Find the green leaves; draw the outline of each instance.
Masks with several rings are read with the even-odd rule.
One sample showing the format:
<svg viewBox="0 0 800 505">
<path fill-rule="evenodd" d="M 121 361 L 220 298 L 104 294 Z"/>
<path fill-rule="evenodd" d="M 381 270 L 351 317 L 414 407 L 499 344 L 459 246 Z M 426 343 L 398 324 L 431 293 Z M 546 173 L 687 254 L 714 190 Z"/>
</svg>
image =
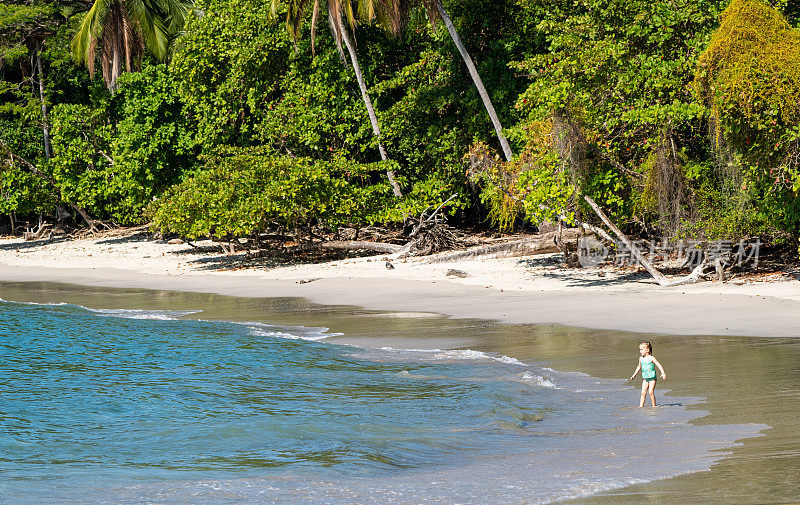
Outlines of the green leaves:
<svg viewBox="0 0 800 505">
<path fill-rule="evenodd" d="M 800 103 L 797 98 L 800 94 L 800 29 L 793 28 L 782 14 L 760 0 L 734 0 L 722 15 L 721 24 L 701 58 L 695 80 L 698 97 L 709 105 L 719 129 L 716 141 L 720 150 L 730 148 L 740 156 L 740 163 L 749 176 L 751 187 L 756 188 L 754 197 L 774 222 L 796 234 L 800 233 L 800 216 L 797 192 L 797 174 L 800 169 Z"/>
<path fill-rule="evenodd" d="M 192 166 L 196 157 L 196 149 L 191 132 L 184 118 L 174 82 L 162 66 L 152 66 L 137 74 L 127 74 L 121 78 L 119 91 L 107 106 L 91 106 L 76 104 L 60 104 L 54 107 L 51 114 L 54 157 L 45 167 L 51 174 L 62 199 L 79 204 L 97 218 L 110 218 L 118 224 L 136 224 L 141 222 L 143 209 L 153 198 L 179 179 L 182 172 Z M 111 120 L 113 116 L 121 118 L 116 124 Z"/>
<path fill-rule="evenodd" d="M 365 223 L 380 219 L 392 195 L 388 183 L 368 184 L 369 179 L 385 170 L 382 164 L 360 165 L 343 159 L 327 162 L 269 155 L 259 150 L 242 150 L 234 148 L 224 148 L 206 159 L 207 169 L 198 171 L 166 193 L 151 209 L 154 224 L 163 231 L 176 233 L 188 238 L 211 237 L 219 238 L 245 236 L 264 231 L 271 223 L 289 227 L 304 227 L 314 219 L 333 229 L 344 223 Z"/>
</svg>

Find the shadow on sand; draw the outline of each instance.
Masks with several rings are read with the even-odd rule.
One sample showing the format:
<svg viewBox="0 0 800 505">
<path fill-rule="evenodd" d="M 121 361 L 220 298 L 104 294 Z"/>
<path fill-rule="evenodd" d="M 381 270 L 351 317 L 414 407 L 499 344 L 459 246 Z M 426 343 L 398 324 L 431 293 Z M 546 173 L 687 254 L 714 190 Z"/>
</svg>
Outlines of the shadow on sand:
<svg viewBox="0 0 800 505">
<path fill-rule="evenodd" d="M 59 237 L 54 237 L 36 240 L 15 242 L 6 244 L 0 244 L 0 251 L 18 251 L 29 250 L 58 243 L 67 242 L 72 239 L 65 236 L 57 236 Z"/>
<path fill-rule="evenodd" d="M 269 269 L 284 266 L 322 263 L 357 257 L 376 256 L 375 252 L 321 250 L 317 251 L 305 251 L 301 253 L 294 253 L 281 249 L 263 249 L 255 251 L 232 254 L 221 254 L 219 245 L 205 245 L 168 253 L 178 256 L 187 256 L 204 255 L 193 259 L 189 259 L 189 263 L 195 266 L 198 270 L 211 271 L 217 271 L 247 269 Z"/>
<path fill-rule="evenodd" d="M 565 282 L 567 286 L 574 287 L 584 287 L 607 286 L 621 285 L 635 281 L 639 282 L 644 281 L 648 283 L 656 283 L 646 271 L 632 271 L 617 275 L 611 274 L 607 277 L 587 278 L 584 270 L 577 268 L 569 268 L 563 265 L 563 261 L 559 256 L 539 257 L 520 259 L 518 263 L 526 268 L 535 269 L 550 268 L 551 270 L 540 273 L 539 276 L 548 278 L 557 279 Z"/>
</svg>

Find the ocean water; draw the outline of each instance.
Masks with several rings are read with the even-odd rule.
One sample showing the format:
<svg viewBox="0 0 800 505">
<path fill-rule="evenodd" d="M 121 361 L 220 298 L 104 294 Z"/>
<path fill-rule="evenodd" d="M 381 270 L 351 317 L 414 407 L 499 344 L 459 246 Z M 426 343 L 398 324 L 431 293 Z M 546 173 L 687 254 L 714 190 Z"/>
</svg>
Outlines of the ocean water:
<svg viewBox="0 0 800 505">
<path fill-rule="evenodd" d="M 167 504 L 288 503 L 329 504 L 369 503 L 516 504 L 544 503 L 708 469 L 742 438 L 759 435 L 762 424 L 698 425 L 700 398 L 660 396 L 662 408 L 635 409 L 638 393 L 626 382 L 555 370 L 543 363 L 468 349 L 399 349 L 388 346 L 368 348 L 339 344 L 321 320 L 317 327 L 207 321 L 196 311 L 113 309 L 93 310 L 76 305 L 0 302 L 0 503 L 19 504 Z"/>
</svg>

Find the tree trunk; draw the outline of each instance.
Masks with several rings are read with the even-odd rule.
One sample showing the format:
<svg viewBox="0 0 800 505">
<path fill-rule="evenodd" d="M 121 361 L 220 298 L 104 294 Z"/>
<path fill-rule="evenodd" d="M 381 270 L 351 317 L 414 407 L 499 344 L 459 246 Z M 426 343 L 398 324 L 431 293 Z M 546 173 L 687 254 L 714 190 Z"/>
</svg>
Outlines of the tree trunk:
<svg viewBox="0 0 800 505">
<path fill-rule="evenodd" d="M 508 141 L 502 132 L 502 125 L 479 75 L 473 61 L 462 42 L 454 26 L 443 5 L 441 0 L 435 0 L 435 2 L 439 15 L 447 28 L 453 41 L 461 55 L 466 65 L 474 83 L 494 126 L 506 160 L 510 161 L 512 157 L 512 152 Z"/>
<path fill-rule="evenodd" d="M 24 158 L 14 153 L 9 148 L 9 152 L 13 164 L 14 158 L 15 158 L 20 160 L 29 172 L 45 180 L 59 193 L 61 193 L 54 179 L 50 175 L 40 171 L 34 165 Z M 67 200 L 65 202 L 77 213 L 81 216 L 92 231 L 96 230 L 96 225 L 98 221 L 93 220 L 86 211 L 71 201 Z"/>
<path fill-rule="evenodd" d="M 397 254 L 405 251 L 407 247 L 394 244 L 364 241 L 323 241 L 303 244 L 293 247 L 287 250 L 294 253 L 310 251 L 315 251 L 323 249 L 353 251 L 364 251 L 364 250 L 390 254 Z"/>
<path fill-rule="evenodd" d="M 70 201 L 67 201 L 68 205 L 83 218 L 86 223 L 90 228 L 93 233 L 97 228 L 96 224 L 99 223 L 91 218 L 85 210 L 74 203 Z"/>
<path fill-rule="evenodd" d="M 479 246 L 465 250 L 438 256 L 423 262 L 427 264 L 445 263 L 485 257 L 490 256 L 494 258 L 520 257 L 563 252 L 556 242 L 556 231 L 503 243 Z M 562 238 L 565 242 L 576 240 L 579 233 L 577 229 L 565 229 Z"/>
<path fill-rule="evenodd" d="M 341 250 L 366 250 L 387 253 L 396 253 L 403 250 L 403 246 L 388 243 L 361 241 L 328 241 L 317 244 L 317 246 L 324 249 Z"/>
<path fill-rule="evenodd" d="M 660 285 L 666 285 L 670 281 L 646 259 L 639 250 L 621 230 L 614 224 L 610 220 L 595 202 L 588 196 L 583 197 L 589 204 L 598 216 L 617 236 L 631 252 L 632 256 L 643 266 Z"/>
<path fill-rule="evenodd" d="M 60 204 L 57 204 L 56 207 L 57 222 L 59 226 L 63 226 L 67 219 L 71 216 L 67 210 L 63 208 Z"/>
<path fill-rule="evenodd" d="M 43 68 L 41 57 L 41 44 L 39 44 L 34 51 L 34 56 L 36 65 L 35 68 L 38 75 L 38 93 L 41 104 L 44 146 L 46 159 L 51 159 L 53 154 L 50 137 L 48 114 L 45 95 L 45 88 Z"/>
<path fill-rule="evenodd" d="M 374 134 L 378 141 L 378 147 L 382 161 L 387 161 L 388 159 L 385 149 L 381 141 L 381 135 L 377 117 L 367 90 L 357 58 L 354 47 L 348 33 L 347 27 L 342 24 L 341 29 L 342 38 L 348 50 L 353 68 L 355 72 L 364 103 L 367 109 Z M 400 187 L 395 178 L 394 170 L 387 170 L 387 174 L 395 196 L 402 197 L 402 193 Z M 341 19 L 336 21 L 341 23 Z"/>
<path fill-rule="evenodd" d="M 630 240 L 605 214 L 596 203 L 588 196 L 584 196 L 585 201 L 589 204 L 598 216 L 618 237 L 630 250 L 633 256 L 651 275 L 660 286 L 677 286 L 697 282 L 700 278 L 707 263 L 707 259 L 703 261 L 687 276 L 672 280 L 668 279 L 658 270 L 643 256 L 641 252 Z"/>
</svg>

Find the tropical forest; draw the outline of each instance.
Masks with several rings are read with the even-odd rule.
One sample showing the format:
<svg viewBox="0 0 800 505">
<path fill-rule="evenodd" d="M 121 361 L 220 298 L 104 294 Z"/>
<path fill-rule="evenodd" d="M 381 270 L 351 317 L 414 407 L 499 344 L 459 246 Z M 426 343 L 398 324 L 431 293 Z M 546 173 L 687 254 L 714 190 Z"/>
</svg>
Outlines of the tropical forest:
<svg viewBox="0 0 800 505">
<path fill-rule="evenodd" d="M 446 222 L 449 229 L 489 230 L 495 233 L 517 233 L 554 223 L 560 228 L 594 230 L 609 222 L 623 237 L 728 242 L 757 239 L 797 261 L 800 214 L 800 3 L 782 0 L 2 0 L 0 14 L 0 234 L 22 234 L 49 222 L 51 229 L 95 231 L 114 227 L 147 226 L 155 232 L 188 240 L 209 239 L 239 246 L 279 240 L 304 245 L 338 238 L 341 230 L 357 231 L 381 227 L 409 240 L 428 222 Z M 428 247 L 446 242 L 442 231 Z"/>
</svg>

